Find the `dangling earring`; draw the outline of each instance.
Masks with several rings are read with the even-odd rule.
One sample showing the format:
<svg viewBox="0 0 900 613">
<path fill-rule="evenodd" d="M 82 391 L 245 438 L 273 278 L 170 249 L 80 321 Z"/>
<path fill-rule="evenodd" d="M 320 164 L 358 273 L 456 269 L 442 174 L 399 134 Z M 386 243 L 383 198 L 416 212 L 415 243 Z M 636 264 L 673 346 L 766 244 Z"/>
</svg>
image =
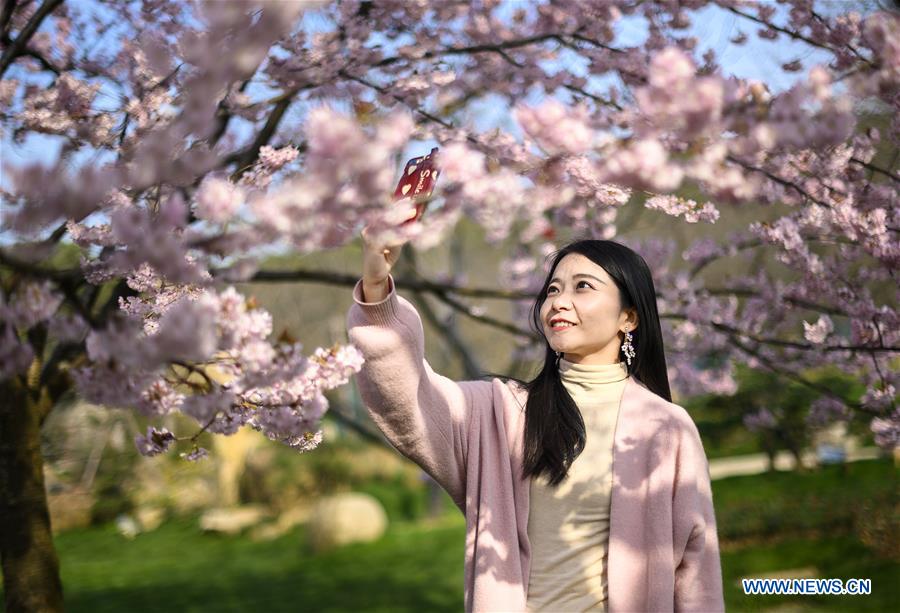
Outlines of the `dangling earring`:
<svg viewBox="0 0 900 613">
<path fill-rule="evenodd" d="M 625 334 L 625 339 L 621 346 L 621 350 L 624 352 L 626 359 L 627 365 L 630 366 L 632 360 L 635 356 L 635 351 L 634 346 L 632 342 L 633 337 L 626 327 Z"/>
</svg>

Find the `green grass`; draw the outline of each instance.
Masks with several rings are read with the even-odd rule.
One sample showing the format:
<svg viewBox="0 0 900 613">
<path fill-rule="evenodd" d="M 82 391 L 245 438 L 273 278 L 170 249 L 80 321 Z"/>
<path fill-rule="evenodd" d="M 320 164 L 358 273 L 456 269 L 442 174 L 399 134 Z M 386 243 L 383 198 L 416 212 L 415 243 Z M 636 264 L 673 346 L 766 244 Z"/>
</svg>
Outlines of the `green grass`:
<svg viewBox="0 0 900 613">
<path fill-rule="evenodd" d="M 900 481 L 897 469 L 886 459 L 827 466 L 809 473 L 781 472 L 727 478 L 713 482 L 713 493 L 720 538 L 726 540 L 761 538 L 782 534 L 815 533 L 847 533 L 855 529 L 858 523 L 865 521 L 865 515 L 871 507 L 887 508 L 900 502 Z"/>
<path fill-rule="evenodd" d="M 349 546 L 327 554 L 315 555 L 306 548 L 302 527 L 272 542 L 254 542 L 245 537 L 226 537 L 200 533 L 195 520 L 173 521 L 132 541 L 123 540 L 110 525 L 62 534 L 55 539 L 61 562 L 68 612 L 247 611 L 458 611 L 463 608 L 463 560 L 465 529 L 463 517 L 457 511 L 432 524 L 395 521 L 380 541 Z M 900 563 L 874 551 L 860 540 L 859 529 L 873 507 L 885 518 L 897 493 L 897 471 L 887 459 L 830 467 L 808 474 L 784 473 L 730 478 L 713 483 L 722 557 L 726 604 L 729 611 L 782 610 L 847 611 L 887 611 L 900 601 Z M 819 578 L 871 578 L 873 594 L 866 596 L 745 596 L 739 580 L 780 571 L 791 578 L 803 568 Z"/>
<path fill-rule="evenodd" d="M 747 547 L 722 553 L 723 579 L 727 611 L 756 611 L 784 607 L 793 610 L 828 611 L 895 611 L 900 598 L 897 578 L 900 574 L 900 564 L 880 558 L 852 537 L 829 537 L 816 539 L 787 539 L 772 545 Z M 773 571 L 789 571 L 791 569 L 814 569 L 816 578 L 838 578 L 845 581 L 849 578 L 869 578 L 872 583 L 872 594 L 850 596 L 812 595 L 794 596 L 744 595 L 739 579 L 763 576 Z M 798 575 L 786 572 L 784 577 L 794 577 Z"/>
<path fill-rule="evenodd" d="M 890 460 L 882 459 L 825 467 L 809 473 L 781 472 L 763 475 L 734 477 L 713 482 L 713 493 L 722 552 L 723 577 L 727 610 L 732 611 L 754 611 L 767 609 L 825 611 L 894 611 L 900 599 L 900 562 L 888 559 L 885 554 L 874 551 L 861 542 L 860 532 L 873 525 L 873 517 L 889 518 L 898 501 L 898 472 Z M 740 585 L 740 578 L 760 577 L 781 570 L 784 578 L 797 578 L 803 568 L 816 578 L 867 578 L 872 580 L 872 594 L 852 596 L 774 596 L 744 595 Z M 893 516 L 894 527 L 891 539 L 897 536 L 897 517 Z"/>
<path fill-rule="evenodd" d="M 169 522 L 154 532 L 141 535 L 131 542 L 124 541 L 111 526 L 63 534 L 56 539 L 61 561 L 67 611 L 98 613 L 108 612 L 201 611 L 457 611 L 462 610 L 464 519 L 458 514 L 433 527 L 408 523 L 393 524 L 384 538 L 375 543 L 353 545 L 318 556 L 306 550 L 301 528 L 273 541 L 255 543 L 246 538 L 230 538 L 198 533 L 195 522 Z"/>
</svg>

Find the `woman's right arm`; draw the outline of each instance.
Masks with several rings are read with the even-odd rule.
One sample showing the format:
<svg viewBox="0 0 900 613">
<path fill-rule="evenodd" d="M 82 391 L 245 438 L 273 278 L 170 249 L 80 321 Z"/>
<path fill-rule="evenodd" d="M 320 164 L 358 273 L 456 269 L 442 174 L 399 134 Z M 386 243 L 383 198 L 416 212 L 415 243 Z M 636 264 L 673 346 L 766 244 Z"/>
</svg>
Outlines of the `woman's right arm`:
<svg viewBox="0 0 900 613">
<path fill-rule="evenodd" d="M 470 381 L 456 382 L 435 372 L 425 358 L 424 331 L 421 320 L 413 305 L 397 294 L 390 271 L 403 245 L 383 247 L 370 244 L 364 231 L 364 248 L 367 252 L 363 276 L 353 289 L 354 302 L 347 315 L 348 338 L 363 354 L 365 361 L 356 379 L 363 403 L 375 423 L 395 448 L 420 466 L 442 486 L 461 509 L 465 509 L 465 485 L 469 432 L 480 411 L 491 407 L 492 397 L 491 383 L 487 381 Z M 382 280 L 376 274 L 386 271 Z"/>
</svg>

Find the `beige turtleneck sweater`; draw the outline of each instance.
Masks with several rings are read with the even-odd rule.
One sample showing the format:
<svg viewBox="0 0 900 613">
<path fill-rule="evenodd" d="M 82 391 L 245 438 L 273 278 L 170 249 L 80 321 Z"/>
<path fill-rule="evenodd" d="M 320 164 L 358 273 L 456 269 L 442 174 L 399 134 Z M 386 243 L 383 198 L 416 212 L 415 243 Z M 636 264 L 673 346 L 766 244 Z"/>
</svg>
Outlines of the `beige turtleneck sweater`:
<svg viewBox="0 0 900 613">
<path fill-rule="evenodd" d="M 622 362 L 606 365 L 580 365 L 560 359 L 560 374 L 564 386 L 580 409 L 586 428 L 586 442 L 584 450 L 571 465 L 566 479 L 556 487 L 549 486 L 544 475 L 531 480 L 527 531 L 532 548 L 532 559 L 527 599 L 527 611 L 607 611 L 607 569 L 613 438 L 621 399 L 628 376 L 626 365 Z"/>
</svg>

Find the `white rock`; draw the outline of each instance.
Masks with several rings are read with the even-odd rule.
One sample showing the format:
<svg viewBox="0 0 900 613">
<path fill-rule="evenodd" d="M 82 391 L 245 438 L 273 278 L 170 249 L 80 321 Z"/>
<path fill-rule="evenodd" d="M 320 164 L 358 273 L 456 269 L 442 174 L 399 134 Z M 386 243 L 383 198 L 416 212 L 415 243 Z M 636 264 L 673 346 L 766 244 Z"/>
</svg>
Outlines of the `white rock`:
<svg viewBox="0 0 900 613">
<path fill-rule="evenodd" d="M 211 509 L 203 513 L 200 519 L 200 526 L 202 530 L 207 531 L 220 532 L 228 534 L 237 534 L 248 528 L 256 525 L 268 516 L 268 512 L 264 507 L 257 505 L 248 505 L 241 507 Z"/>
<path fill-rule="evenodd" d="M 315 552 L 319 552 L 335 548 L 352 542 L 368 542 L 376 540 L 384 534 L 388 523 L 387 516 L 381 504 L 372 496 L 361 493 L 342 493 L 322 499 L 314 507 L 307 526 L 310 544 Z"/>
</svg>

